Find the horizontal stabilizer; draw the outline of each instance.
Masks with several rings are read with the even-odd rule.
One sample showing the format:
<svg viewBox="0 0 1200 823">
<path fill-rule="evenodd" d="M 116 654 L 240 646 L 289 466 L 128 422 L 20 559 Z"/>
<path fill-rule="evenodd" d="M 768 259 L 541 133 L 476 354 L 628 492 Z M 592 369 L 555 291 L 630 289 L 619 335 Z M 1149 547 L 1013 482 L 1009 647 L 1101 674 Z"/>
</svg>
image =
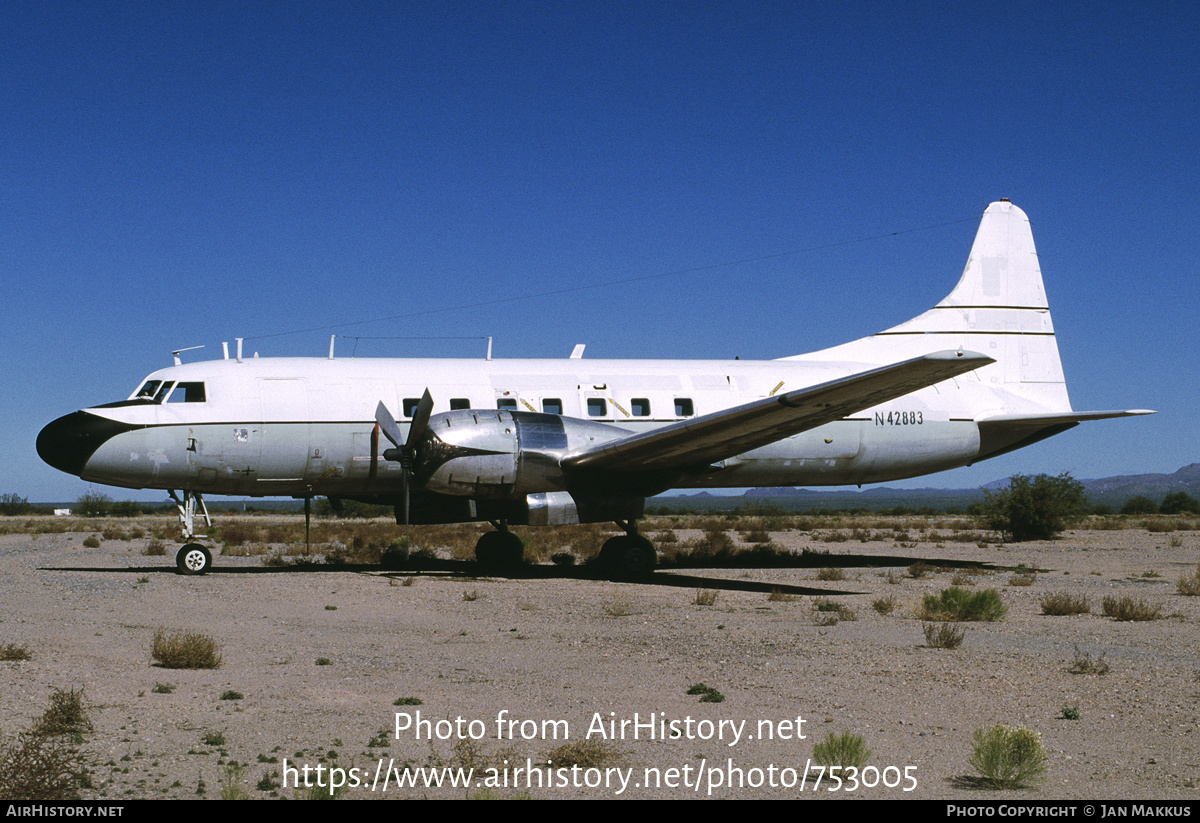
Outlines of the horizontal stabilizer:
<svg viewBox="0 0 1200 823">
<path fill-rule="evenodd" d="M 826 424 L 995 362 L 983 354 L 959 350 L 938 352 L 856 374 L 819 385 L 763 399 L 596 446 L 563 458 L 562 465 L 569 470 L 646 471 L 702 466 L 740 454 Z"/>
<path fill-rule="evenodd" d="M 978 424 L 999 424 L 1013 426 L 1027 426 L 1036 427 L 1114 418 L 1155 414 L 1153 410 L 1136 409 L 1132 410 L 1089 411 L 1085 412 L 1055 412 L 1039 414 L 1013 414 L 991 416 L 977 420 Z"/>
<path fill-rule="evenodd" d="M 1054 412 L 1031 414 L 1005 414 L 982 418 L 977 421 L 980 436 L 979 461 L 1013 451 L 1067 430 L 1087 421 L 1153 414 L 1152 410 L 1136 409 L 1125 410 L 1074 412 Z"/>
</svg>

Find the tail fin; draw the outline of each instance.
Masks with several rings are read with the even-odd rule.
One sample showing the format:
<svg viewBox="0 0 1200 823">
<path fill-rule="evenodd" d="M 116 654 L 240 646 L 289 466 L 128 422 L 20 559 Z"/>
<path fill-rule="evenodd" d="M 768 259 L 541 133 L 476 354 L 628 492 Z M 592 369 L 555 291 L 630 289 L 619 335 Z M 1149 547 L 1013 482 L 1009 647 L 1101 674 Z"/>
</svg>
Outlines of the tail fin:
<svg viewBox="0 0 1200 823">
<path fill-rule="evenodd" d="M 930 310 L 906 322 L 872 336 L 820 352 L 788 359 L 836 359 L 888 363 L 947 349 L 963 349 L 988 355 L 998 362 L 975 371 L 980 381 L 1010 398 L 994 411 L 1067 412 L 1071 409 L 1029 220 L 1023 211 L 1005 199 L 987 206 L 961 279 L 951 293 Z"/>
<path fill-rule="evenodd" d="M 1028 217 L 1008 200 L 992 203 L 985 211 L 961 279 L 953 291 L 934 308 L 909 321 L 874 336 L 882 340 L 903 336 L 918 336 L 921 349 L 939 350 L 956 346 L 990 355 L 998 362 L 977 372 L 982 381 L 1004 389 L 1046 411 L 1071 411 L 1047 299 Z"/>
</svg>

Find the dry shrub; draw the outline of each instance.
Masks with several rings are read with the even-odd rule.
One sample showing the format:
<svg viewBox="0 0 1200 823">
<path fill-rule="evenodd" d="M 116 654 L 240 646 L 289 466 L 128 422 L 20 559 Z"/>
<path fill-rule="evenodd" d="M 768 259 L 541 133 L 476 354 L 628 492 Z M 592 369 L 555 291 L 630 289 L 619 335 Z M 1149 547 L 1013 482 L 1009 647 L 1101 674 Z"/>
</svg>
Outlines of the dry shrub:
<svg viewBox="0 0 1200 823">
<path fill-rule="evenodd" d="M 602 741 L 586 739 L 567 743 L 552 750 L 546 754 L 546 760 L 550 761 L 549 768 L 563 768 L 577 766 L 585 769 L 602 767 L 619 759 L 618 754 L 610 748 Z"/>
<path fill-rule="evenodd" d="M 928 565 L 923 561 L 918 560 L 908 567 L 908 573 L 911 578 L 916 579 L 921 579 L 931 572 Z"/>
<path fill-rule="evenodd" d="M 1077 674 L 1104 675 L 1110 671 L 1110 666 L 1105 660 L 1104 652 L 1094 661 L 1089 652 L 1082 652 L 1077 645 L 1074 650 L 1074 659 L 1068 669 L 1068 673 Z"/>
<path fill-rule="evenodd" d="M 793 602 L 797 600 L 797 595 L 784 592 L 777 587 L 773 587 L 768 597 L 768 602 Z"/>
<path fill-rule="evenodd" d="M 878 598 L 871 603 L 876 612 L 884 615 L 891 614 L 898 605 L 897 597 L 889 595 L 889 596 Z"/>
<path fill-rule="evenodd" d="M 938 648 L 953 649 L 961 645 L 965 635 L 965 630 L 961 629 L 957 623 L 937 622 L 921 624 L 926 640 L 926 645 L 931 648 Z"/>
<path fill-rule="evenodd" d="M 954 586 L 970 586 L 975 584 L 975 578 L 964 572 L 956 572 L 951 579 L 951 584 Z"/>
<path fill-rule="evenodd" d="M 221 665 L 222 660 L 218 645 L 212 637 L 191 631 L 178 631 L 169 633 L 160 628 L 155 635 L 151 652 L 154 660 L 160 667 L 176 669 L 215 669 Z"/>
<path fill-rule="evenodd" d="M 693 604 L 701 606 L 710 606 L 714 605 L 718 598 L 719 592 L 716 590 L 700 589 L 696 591 Z"/>
<path fill-rule="evenodd" d="M 1090 604 L 1086 595 L 1074 595 L 1064 592 L 1054 592 L 1043 595 L 1040 601 L 1043 615 L 1061 616 L 1066 615 L 1086 614 L 1090 613 Z"/>
<path fill-rule="evenodd" d="M 1200 596 L 1200 565 L 1190 576 L 1185 575 L 1181 575 L 1177 582 L 1177 590 L 1180 595 L 1191 596 Z"/>
<path fill-rule="evenodd" d="M 1032 572 L 1018 572 L 1009 577 L 1008 585 L 1015 587 L 1024 587 L 1031 586 L 1036 580 L 1036 574 Z"/>
<path fill-rule="evenodd" d="M 822 581 L 840 581 L 846 579 L 846 575 L 843 569 L 836 567 L 826 567 L 819 570 L 815 579 Z"/>
<path fill-rule="evenodd" d="M 31 659 L 32 655 L 27 645 L 22 644 L 8 643 L 0 647 L 0 661 L 23 661 Z"/>
<path fill-rule="evenodd" d="M 1142 600 L 1135 600 L 1131 597 L 1106 596 L 1102 602 L 1102 609 L 1104 615 L 1119 621 L 1149 621 L 1158 619 L 1161 615 L 1162 604 L 1150 604 Z"/>
<path fill-rule="evenodd" d="M 258 525 L 239 521 L 232 521 L 221 525 L 219 532 L 219 540 L 228 546 L 236 546 L 248 542 L 261 540 Z"/>
<path fill-rule="evenodd" d="M 143 550 L 142 553 L 145 556 L 163 556 L 167 553 L 165 543 L 161 540 L 156 538 L 151 540 Z"/>
<path fill-rule="evenodd" d="M 57 802 L 77 800 L 79 787 L 85 783 L 87 776 L 80 754 L 60 740 L 32 733 L 23 733 L 0 745 L 0 800 L 28 802 Z"/>
<path fill-rule="evenodd" d="M 835 625 L 839 621 L 854 621 L 858 619 L 856 612 L 848 606 L 829 599 L 819 598 L 811 604 L 818 625 Z"/>
<path fill-rule="evenodd" d="M 65 690 L 57 689 L 51 694 L 50 705 L 33 728 L 33 733 L 37 735 L 78 735 L 93 728 L 83 698 L 83 688 L 78 689 Z"/>
</svg>

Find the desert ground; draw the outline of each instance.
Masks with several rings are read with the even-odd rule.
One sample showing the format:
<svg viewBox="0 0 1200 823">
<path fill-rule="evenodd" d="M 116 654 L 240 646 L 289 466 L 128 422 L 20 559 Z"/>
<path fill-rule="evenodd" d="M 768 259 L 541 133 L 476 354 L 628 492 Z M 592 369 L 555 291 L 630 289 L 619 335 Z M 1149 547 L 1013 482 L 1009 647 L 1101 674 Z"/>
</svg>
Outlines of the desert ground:
<svg viewBox="0 0 1200 823">
<path fill-rule="evenodd" d="M 53 523 L 24 517 L 0 521 L 0 643 L 27 648 L 30 659 L 0 663 L 0 730 L 8 739 L 39 722 L 55 690 L 81 690 L 91 725 L 79 745 L 90 776 L 83 798 L 294 798 L 302 768 L 358 783 L 339 795 L 349 799 L 402 797 L 661 798 L 1187 799 L 1200 798 L 1200 597 L 1181 595 L 1176 582 L 1200 562 L 1200 530 L 1148 530 L 1144 522 L 1092 524 L 1051 541 L 1004 545 L 949 518 L 864 518 L 826 521 L 805 530 L 765 523 L 772 544 L 803 559 L 790 567 L 664 569 L 645 582 L 610 582 L 581 567 L 540 563 L 508 576 L 489 575 L 437 548 L 438 561 L 398 570 L 351 564 L 264 565 L 264 555 L 218 556 L 212 573 L 198 577 L 176 575 L 170 539 L 163 555 L 145 554 L 170 521 L 144 517 L 129 521 Z M 969 764 L 974 730 L 999 724 L 1039 732 L 1049 760 L 1042 784 L 999 792 L 981 786 Z M 954 649 L 929 647 L 918 612 L 923 597 L 956 584 L 972 591 L 996 589 L 1008 611 L 1000 621 L 962 623 L 964 641 Z M 861 736 L 872 752 L 860 786 L 815 783 L 814 744 L 844 730 Z M 200 632 L 220 645 L 219 668 L 170 670 L 154 663 L 150 649 L 158 630 Z M 1104 597 L 1127 597 L 1160 610 L 1158 620 L 1122 621 L 1102 614 Z M 690 518 L 651 518 L 643 533 L 671 533 L 681 547 L 705 534 Z M 442 768 L 475 767 L 471 786 L 395 785 Z M 1049 617 L 1041 603 L 1054 593 L 1086 598 L 1091 613 Z M 688 691 L 698 683 L 725 699 L 711 703 Z M 836 623 L 816 605 L 826 600 L 844 607 Z M 728 522 L 729 538 L 740 546 L 747 523 Z M 928 565 L 924 577 L 908 571 L 919 560 Z"/>
</svg>

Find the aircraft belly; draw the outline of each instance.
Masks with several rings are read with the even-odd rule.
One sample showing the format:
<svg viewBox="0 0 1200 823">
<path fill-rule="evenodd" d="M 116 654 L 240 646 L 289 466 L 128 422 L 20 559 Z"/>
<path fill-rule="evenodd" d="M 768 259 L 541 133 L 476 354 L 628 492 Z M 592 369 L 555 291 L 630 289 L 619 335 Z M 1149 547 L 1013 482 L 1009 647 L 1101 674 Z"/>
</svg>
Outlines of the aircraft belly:
<svg viewBox="0 0 1200 823">
<path fill-rule="evenodd" d="M 832 424 L 742 455 L 730 461 L 718 472 L 680 483 L 679 487 L 815 486 L 861 484 L 900 479 L 967 465 L 979 455 L 978 427 L 971 421 L 922 422 L 910 426 L 877 424 L 874 420 L 860 421 L 855 420 Z M 858 450 L 850 455 L 847 443 L 858 443 Z M 846 429 L 857 428 L 857 438 Z M 827 454 L 819 450 L 826 445 L 830 447 Z M 832 430 L 832 443 L 825 443 Z"/>
</svg>

